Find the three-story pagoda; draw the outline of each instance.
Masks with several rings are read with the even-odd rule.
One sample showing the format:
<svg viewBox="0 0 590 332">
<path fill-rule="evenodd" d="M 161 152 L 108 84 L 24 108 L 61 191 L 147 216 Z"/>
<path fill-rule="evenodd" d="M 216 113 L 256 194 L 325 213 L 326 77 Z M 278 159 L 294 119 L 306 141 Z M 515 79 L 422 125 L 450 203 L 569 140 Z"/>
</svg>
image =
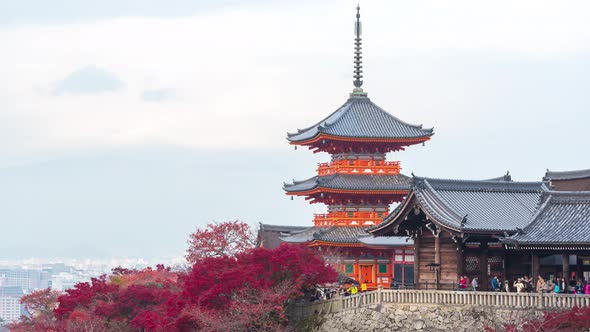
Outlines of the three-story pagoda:
<svg viewBox="0 0 590 332">
<path fill-rule="evenodd" d="M 331 161 L 318 164 L 317 175 L 308 179 L 283 185 L 287 195 L 304 197 L 312 203 L 322 203 L 328 206 L 327 214 L 315 214 L 314 225 L 309 231 L 282 238 L 286 242 L 307 242 L 315 246 L 339 248 L 340 254 L 356 264 L 336 264 L 338 269 L 356 279 L 374 286 L 385 283 L 386 277 L 392 275 L 390 260 L 386 259 L 380 266 L 377 255 L 385 259 L 383 249 L 404 248 L 412 244 L 398 239 L 383 240 L 378 246 L 380 251 L 368 252 L 376 248 L 375 244 L 369 245 L 365 237 L 367 228 L 380 223 L 389 212 L 390 204 L 404 200 L 410 189 L 412 178 L 400 173 L 400 161 L 386 161 L 386 153 L 403 150 L 409 146 L 428 141 L 433 134 L 433 129 L 425 129 L 420 125 L 413 125 L 400 120 L 372 102 L 363 88 L 360 8 L 357 7 L 355 27 L 354 70 L 354 88 L 347 101 L 334 112 L 312 126 L 287 134 L 288 143 L 297 146 L 305 146 L 316 152 L 328 152 L 331 156 Z M 360 264 L 358 256 L 366 257 L 376 254 L 373 265 Z M 360 251 L 359 247 L 368 249 Z M 351 255 L 357 257 L 351 260 Z"/>
<path fill-rule="evenodd" d="M 360 8 L 357 7 L 357 19 L 355 23 L 354 88 L 347 101 L 333 113 L 312 126 L 289 133 L 287 138 L 291 145 L 305 146 L 316 152 L 328 152 L 331 156 L 330 162 L 318 164 L 317 175 L 304 181 L 295 181 L 291 184 L 285 184 L 284 188 L 288 195 L 304 196 L 312 203 L 325 203 L 328 207 L 328 213 L 314 216 L 314 224 L 319 227 L 340 226 L 368 226 L 380 223 L 382 218 L 388 214 L 388 208 L 392 203 L 401 201 L 408 192 L 411 179 L 401 173 L 400 161 L 386 161 L 387 152 L 404 150 L 407 146 L 427 142 L 433 134 L 433 129 L 425 129 L 420 125 L 413 125 L 400 120 L 372 102 L 363 90 Z"/>
</svg>

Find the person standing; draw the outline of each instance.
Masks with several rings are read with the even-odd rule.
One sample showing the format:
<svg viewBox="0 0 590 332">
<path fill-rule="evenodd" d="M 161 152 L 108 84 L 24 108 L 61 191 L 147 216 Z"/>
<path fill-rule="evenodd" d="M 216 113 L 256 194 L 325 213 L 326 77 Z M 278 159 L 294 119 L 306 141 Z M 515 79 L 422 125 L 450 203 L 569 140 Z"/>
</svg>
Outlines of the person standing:
<svg viewBox="0 0 590 332">
<path fill-rule="evenodd" d="M 479 287 L 478 282 L 478 277 L 474 277 L 471 283 L 472 289 L 474 292 L 477 291 L 478 285 Z"/>
<path fill-rule="evenodd" d="M 534 289 L 538 292 L 542 292 L 544 287 L 545 281 L 543 277 L 539 275 L 538 280 L 536 284 L 536 289 Z"/>
<path fill-rule="evenodd" d="M 497 292 L 500 290 L 500 285 L 499 280 L 497 275 L 492 278 L 491 279 L 490 284 L 491 282 L 491 287 L 492 291 Z"/>
<path fill-rule="evenodd" d="M 461 276 L 460 280 L 459 281 L 459 288 L 461 291 L 465 291 L 467 287 L 467 280 L 466 276 Z"/>
</svg>

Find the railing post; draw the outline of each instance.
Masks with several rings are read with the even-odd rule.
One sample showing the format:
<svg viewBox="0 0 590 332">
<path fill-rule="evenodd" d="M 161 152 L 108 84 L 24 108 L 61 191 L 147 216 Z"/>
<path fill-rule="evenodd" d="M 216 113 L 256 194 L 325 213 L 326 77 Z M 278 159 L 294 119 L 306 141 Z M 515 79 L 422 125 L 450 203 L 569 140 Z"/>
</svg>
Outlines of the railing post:
<svg viewBox="0 0 590 332">
<path fill-rule="evenodd" d="M 378 286 L 377 301 L 379 304 L 383 302 L 383 298 L 382 300 L 383 294 L 383 286 L 381 285 Z"/>
</svg>

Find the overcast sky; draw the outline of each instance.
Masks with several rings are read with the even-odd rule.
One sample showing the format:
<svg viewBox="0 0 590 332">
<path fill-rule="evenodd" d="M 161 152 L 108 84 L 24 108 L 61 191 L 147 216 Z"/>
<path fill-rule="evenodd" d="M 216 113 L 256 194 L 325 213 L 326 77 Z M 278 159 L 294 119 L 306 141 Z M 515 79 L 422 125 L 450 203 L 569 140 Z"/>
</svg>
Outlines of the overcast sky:
<svg viewBox="0 0 590 332">
<path fill-rule="evenodd" d="M 0 1 L 0 215 L 0 259 L 24 257 L 86 257 L 183 255 L 188 233 L 207 222 L 239 218 L 251 223 L 311 225 L 312 213 L 324 211 L 323 206 L 310 206 L 302 199 L 289 200 L 281 190 L 282 182 L 313 176 L 316 162 L 327 161 L 328 155 L 315 155 L 304 149 L 294 151 L 285 140 L 286 132 L 311 125 L 343 104 L 352 88 L 353 26 L 356 1 L 278 1 L 106 0 L 102 1 L 58 0 Z M 476 0 L 386 1 L 361 1 L 364 44 L 365 89 L 374 102 L 405 121 L 435 128 L 435 136 L 424 146 L 414 146 L 389 158 L 402 161 L 403 172 L 425 176 L 480 179 L 503 175 L 508 169 L 516 180 L 539 180 L 547 168 L 554 170 L 590 168 L 588 145 L 590 70 L 590 1 Z"/>
</svg>

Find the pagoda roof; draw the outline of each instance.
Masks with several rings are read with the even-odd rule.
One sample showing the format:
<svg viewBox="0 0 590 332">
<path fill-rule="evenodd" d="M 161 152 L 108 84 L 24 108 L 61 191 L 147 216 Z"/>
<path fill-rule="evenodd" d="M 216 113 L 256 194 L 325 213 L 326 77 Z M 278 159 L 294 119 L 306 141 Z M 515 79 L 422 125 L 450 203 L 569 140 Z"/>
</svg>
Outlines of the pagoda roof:
<svg viewBox="0 0 590 332">
<path fill-rule="evenodd" d="M 323 188 L 341 190 L 356 190 L 360 191 L 364 190 L 385 191 L 408 191 L 410 188 L 411 178 L 402 174 L 382 174 L 378 175 L 366 174 L 331 174 L 333 175 L 315 176 L 303 181 L 295 181 L 291 184 L 284 183 L 284 190 L 288 193 L 306 192 L 319 188 Z"/>
<path fill-rule="evenodd" d="M 374 237 L 367 233 L 368 227 L 351 227 L 343 226 L 317 227 L 313 226 L 301 232 L 282 237 L 281 240 L 288 243 L 303 243 L 317 241 L 338 244 L 347 244 L 364 246 L 368 247 L 375 246 L 408 246 L 414 243 L 406 237 Z"/>
<path fill-rule="evenodd" d="M 569 247 L 573 249 L 579 249 L 582 245 L 586 250 L 590 249 L 590 192 L 586 191 L 554 191 L 544 188 L 542 196 L 542 203 L 539 207 L 527 226 L 511 236 L 500 240 L 511 247 L 517 246 L 526 250 L 527 246 L 544 249 L 550 249 L 554 246 L 565 247 Z"/>
<path fill-rule="evenodd" d="M 544 179 L 547 180 L 570 180 L 586 178 L 590 178 L 590 169 L 586 169 L 582 170 L 562 171 L 553 171 L 547 170 Z"/>
<path fill-rule="evenodd" d="M 327 117 L 310 127 L 303 129 L 299 129 L 297 133 L 288 133 L 288 140 L 293 143 L 303 143 L 314 139 L 322 134 L 346 138 L 354 138 L 377 139 L 381 141 L 393 141 L 407 139 L 422 139 L 424 141 L 434 134 L 433 128 L 427 129 L 422 128 L 422 125 L 413 125 L 402 121 L 384 110 L 371 101 L 368 97 L 362 96 L 352 96 L 345 104 Z"/>
<path fill-rule="evenodd" d="M 493 179 L 480 181 L 445 179 L 439 179 L 420 177 L 414 177 L 411 191 L 404 201 L 385 218 L 382 223 L 371 227 L 370 232 L 375 233 L 383 232 L 387 227 L 397 223 L 401 223 L 416 204 L 420 207 L 430 220 L 446 228 L 461 232 L 497 232 L 508 231 L 513 232 L 527 225 L 535 211 L 538 204 L 543 182 L 517 182 Z"/>
</svg>

